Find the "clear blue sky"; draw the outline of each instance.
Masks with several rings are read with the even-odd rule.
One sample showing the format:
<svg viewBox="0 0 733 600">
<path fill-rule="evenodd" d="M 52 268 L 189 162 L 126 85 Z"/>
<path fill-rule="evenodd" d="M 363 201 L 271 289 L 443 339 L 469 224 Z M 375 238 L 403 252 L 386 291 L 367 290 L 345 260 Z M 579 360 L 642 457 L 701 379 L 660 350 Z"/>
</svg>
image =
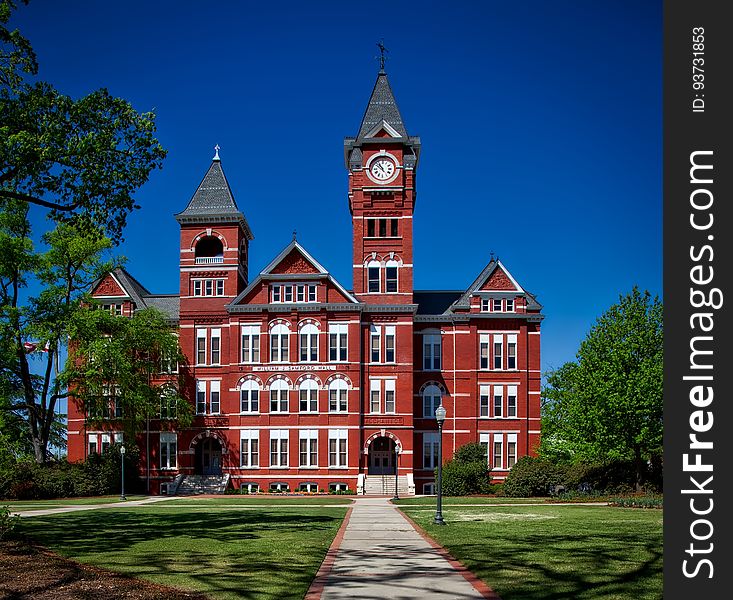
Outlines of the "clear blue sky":
<svg viewBox="0 0 733 600">
<path fill-rule="evenodd" d="M 12 20 L 31 41 L 40 61 L 40 77 L 76 97 L 103 86 L 131 101 L 139 111 L 156 110 L 160 141 L 170 151 L 163 170 L 155 172 L 136 198 L 142 209 L 131 216 L 121 251 L 128 258 L 127 269 L 154 293 L 178 293 L 178 226 L 172 215 L 185 207 L 209 165 L 215 143 L 221 146 L 222 163 L 238 203 L 256 235 L 251 247 L 250 273 L 258 273 L 290 240 L 294 228 L 302 244 L 347 287 L 351 287 L 351 230 L 342 137 L 356 134 L 378 70 L 376 42 L 383 37 L 389 52 L 387 71 L 409 133 L 423 138 L 415 219 L 415 286 L 419 289 L 466 289 L 495 251 L 515 277 L 544 304 L 543 370 L 570 361 L 596 317 L 634 285 L 662 295 L 661 94 L 661 2 L 622 0 L 612 2 L 562 1 L 414 3 L 274 2 L 120 2 L 31 0 Z"/>
</svg>

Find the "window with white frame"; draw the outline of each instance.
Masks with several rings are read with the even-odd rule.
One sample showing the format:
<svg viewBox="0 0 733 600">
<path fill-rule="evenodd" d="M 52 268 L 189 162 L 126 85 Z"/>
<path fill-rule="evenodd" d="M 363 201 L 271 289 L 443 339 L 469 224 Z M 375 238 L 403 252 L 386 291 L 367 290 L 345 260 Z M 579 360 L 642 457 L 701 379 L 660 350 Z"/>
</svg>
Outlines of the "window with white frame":
<svg viewBox="0 0 733 600">
<path fill-rule="evenodd" d="M 289 337 L 290 329 L 284 324 L 280 323 L 272 327 L 270 331 L 270 362 L 289 362 Z"/>
<path fill-rule="evenodd" d="M 206 382 L 201 380 L 196 380 L 196 414 L 206 414 Z"/>
<path fill-rule="evenodd" d="M 242 494 L 255 494 L 259 493 L 260 489 L 259 484 L 254 482 L 242 482 L 240 485 L 240 490 Z"/>
<path fill-rule="evenodd" d="M 370 413 L 381 413 L 381 380 L 376 379 L 372 379 L 370 382 Z"/>
<path fill-rule="evenodd" d="M 292 303 L 294 298 L 293 289 L 293 285 L 284 285 L 282 294 L 283 298 L 283 302 L 288 303 Z"/>
<path fill-rule="evenodd" d="M 318 430 L 299 430 L 299 465 L 302 467 L 317 467 L 318 463 Z"/>
<path fill-rule="evenodd" d="M 118 316 L 122 315 L 122 311 L 123 305 L 114 303 L 110 304 L 101 304 L 101 309 L 109 313 L 114 316 Z"/>
<path fill-rule="evenodd" d="M 508 312 L 514 312 L 514 298 L 506 298 L 505 301 L 505 311 Z"/>
<path fill-rule="evenodd" d="M 308 290 L 307 292 L 308 294 L 308 302 L 316 302 L 317 300 L 317 286 L 312 284 L 307 286 Z"/>
<path fill-rule="evenodd" d="M 318 484 L 314 482 L 303 482 L 299 484 L 298 489 L 301 492 L 310 493 L 314 493 L 318 492 Z"/>
<path fill-rule="evenodd" d="M 328 327 L 329 343 L 329 362 L 345 362 L 348 358 L 348 324 L 344 323 L 329 323 Z"/>
<path fill-rule="evenodd" d="M 380 293 L 380 281 L 381 265 L 379 261 L 373 260 L 367 264 L 367 270 L 368 286 L 367 291 L 370 293 Z"/>
<path fill-rule="evenodd" d="M 175 469 L 177 465 L 177 434 L 173 432 L 160 432 L 160 469 Z"/>
<path fill-rule="evenodd" d="M 317 285 L 300 283 L 292 284 L 272 284 L 270 287 L 270 297 L 272 303 L 312 303 L 317 301 Z"/>
<path fill-rule="evenodd" d="M 221 328 L 212 328 L 210 331 L 210 365 L 219 365 L 221 361 Z"/>
<path fill-rule="evenodd" d="M 517 368 L 517 334 L 507 334 L 507 369 L 512 370 Z"/>
<path fill-rule="evenodd" d="M 349 488 L 347 483 L 339 482 L 329 482 L 329 492 L 346 492 Z"/>
<path fill-rule="evenodd" d="M 329 441 L 329 467 L 347 467 L 347 452 L 348 430 L 344 429 L 334 429 L 328 431 Z"/>
<path fill-rule="evenodd" d="M 370 327 L 370 363 L 377 363 L 381 362 L 381 327 L 372 324 Z"/>
<path fill-rule="evenodd" d="M 244 413 L 259 413 L 260 384 L 254 380 L 248 380 L 243 382 L 240 388 L 240 410 Z"/>
<path fill-rule="evenodd" d="M 493 436 L 493 468 L 498 469 L 503 469 L 503 434 L 499 433 L 495 433 Z"/>
<path fill-rule="evenodd" d="M 224 291 L 225 279 L 192 279 L 192 296 L 224 296 Z"/>
<path fill-rule="evenodd" d="M 98 434 L 88 434 L 88 455 L 98 453 Z"/>
<path fill-rule="evenodd" d="M 507 386 L 507 417 L 516 418 L 517 414 L 517 386 Z"/>
<path fill-rule="evenodd" d="M 241 331 L 241 362 L 246 363 L 260 363 L 260 327 L 255 325 L 243 325 Z"/>
<path fill-rule="evenodd" d="M 422 394 L 423 406 L 423 416 L 427 418 L 435 418 L 435 411 L 441 403 L 442 393 L 439 387 L 434 384 L 430 384 L 424 389 Z"/>
<path fill-rule="evenodd" d="M 173 386 L 164 386 L 161 391 L 160 400 L 161 401 L 160 414 L 160 419 L 175 419 L 177 415 L 178 390 Z"/>
<path fill-rule="evenodd" d="M 489 417 L 490 391 L 490 385 L 480 385 L 479 396 L 479 417 Z"/>
<path fill-rule="evenodd" d="M 240 465 L 243 467 L 247 467 L 252 468 L 259 467 L 259 430 L 253 429 L 240 430 Z"/>
<path fill-rule="evenodd" d="M 439 445 L 438 432 L 423 433 L 423 468 L 428 469 L 433 469 L 438 466 L 439 457 L 438 455 L 439 451 L 438 443 Z"/>
<path fill-rule="evenodd" d="M 489 361 L 490 334 L 486 333 L 481 333 L 479 337 L 479 369 L 485 370 L 489 369 L 490 362 Z"/>
<path fill-rule="evenodd" d="M 318 386 L 315 380 L 311 379 L 307 379 L 300 384 L 299 389 L 299 408 L 300 412 L 309 412 L 313 413 L 318 412 Z"/>
<path fill-rule="evenodd" d="M 423 366 L 424 370 L 440 370 L 441 366 L 441 337 L 440 333 L 423 334 Z"/>
<path fill-rule="evenodd" d="M 493 334 L 493 366 L 494 370 L 503 370 L 503 334 Z"/>
<path fill-rule="evenodd" d="M 221 381 L 210 381 L 209 384 L 210 391 L 209 396 L 209 405 L 211 414 L 220 414 L 220 389 Z"/>
<path fill-rule="evenodd" d="M 104 453 L 110 448 L 111 444 L 111 438 L 109 433 L 103 433 L 101 436 L 101 452 Z"/>
<path fill-rule="evenodd" d="M 392 379 L 384 380 L 385 388 L 385 413 L 395 413 L 396 409 L 395 394 L 395 390 L 396 380 Z"/>
<path fill-rule="evenodd" d="M 501 385 L 495 385 L 493 395 L 493 417 L 503 417 L 503 405 L 504 387 Z"/>
<path fill-rule="evenodd" d="M 310 323 L 302 326 L 299 333 L 300 347 L 300 362 L 318 362 L 318 341 L 319 331 L 315 324 Z"/>
<path fill-rule="evenodd" d="M 490 446 L 490 433 L 486 432 L 479 432 L 479 444 L 484 448 L 485 460 L 488 467 L 489 464 L 489 458 L 490 454 L 489 450 Z"/>
<path fill-rule="evenodd" d="M 507 469 L 511 469 L 516 463 L 517 447 L 517 433 L 507 434 Z"/>
<path fill-rule="evenodd" d="M 288 430 L 270 430 L 270 467 L 288 467 L 288 446 L 289 434 Z"/>
<path fill-rule="evenodd" d="M 196 365 L 205 365 L 206 363 L 207 329 L 196 329 Z"/>
<path fill-rule="evenodd" d="M 270 387 L 270 413 L 287 413 L 289 409 L 288 394 L 289 391 L 287 382 L 281 378 L 273 382 Z"/>
<path fill-rule="evenodd" d="M 502 302 L 501 298 L 493 298 L 492 301 L 492 311 L 495 312 L 501 312 L 502 310 Z"/>
<path fill-rule="evenodd" d="M 392 259 L 387 261 L 385 265 L 385 289 L 386 293 L 398 293 L 398 267 L 399 265 L 397 261 Z"/>
<path fill-rule="evenodd" d="M 347 382 L 342 379 L 336 379 L 329 384 L 329 412 L 347 412 L 348 408 L 347 396 L 348 392 Z"/>
<path fill-rule="evenodd" d="M 395 350 L 396 330 L 396 326 L 385 326 L 384 338 L 385 346 L 385 352 L 384 363 L 394 363 L 396 359 Z"/>
<path fill-rule="evenodd" d="M 480 301 L 480 307 L 481 312 L 489 312 L 490 310 L 490 299 L 488 298 L 481 298 Z"/>
</svg>

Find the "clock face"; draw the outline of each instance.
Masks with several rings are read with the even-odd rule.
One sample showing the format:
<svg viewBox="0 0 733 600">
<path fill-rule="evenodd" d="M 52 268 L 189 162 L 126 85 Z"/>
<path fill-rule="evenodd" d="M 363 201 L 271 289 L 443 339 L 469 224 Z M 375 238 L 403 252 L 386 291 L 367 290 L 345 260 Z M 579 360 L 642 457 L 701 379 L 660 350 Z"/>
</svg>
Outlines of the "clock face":
<svg viewBox="0 0 733 600">
<path fill-rule="evenodd" d="M 389 158 L 380 158 L 371 163 L 370 169 L 370 173 L 373 178 L 378 181 L 386 181 L 392 179 L 395 173 L 395 164 Z"/>
</svg>

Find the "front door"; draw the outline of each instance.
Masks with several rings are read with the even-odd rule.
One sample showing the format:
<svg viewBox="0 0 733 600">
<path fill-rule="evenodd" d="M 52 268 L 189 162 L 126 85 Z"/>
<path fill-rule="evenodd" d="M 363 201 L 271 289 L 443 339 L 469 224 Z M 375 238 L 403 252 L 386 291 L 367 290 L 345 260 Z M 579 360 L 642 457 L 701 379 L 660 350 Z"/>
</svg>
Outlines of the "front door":
<svg viewBox="0 0 733 600">
<path fill-rule="evenodd" d="M 368 473 L 377 475 L 394 474 L 395 470 L 394 460 L 395 456 L 394 447 L 394 443 L 390 438 L 381 437 L 374 440 L 371 445 L 369 453 L 369 468 Z"/>
<path fill-rule="evenodd" d="M 221 466 L 221 446 L 219 442 L 212 438 L 208 438 L 203 442 L 201 450 L 202 473 L 204 476 L 213 475 L 221 475 L 222 471 Z"/>
</svg>

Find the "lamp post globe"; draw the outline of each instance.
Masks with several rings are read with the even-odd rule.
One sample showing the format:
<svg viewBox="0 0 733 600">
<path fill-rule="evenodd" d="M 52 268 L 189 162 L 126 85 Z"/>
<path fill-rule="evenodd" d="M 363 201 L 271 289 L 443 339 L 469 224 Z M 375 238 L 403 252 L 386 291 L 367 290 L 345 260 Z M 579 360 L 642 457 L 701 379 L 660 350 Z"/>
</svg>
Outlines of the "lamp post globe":
<svg viewBox="0 0 733 600">
<path fill-rule="evenodd" d="M 438 441 L 438 469 L 436 486 L 437 497 L 436 512 L 434 520 L 434 524 L 439 525 L 446 525 L 442 513 L 442 430 L 446 415 L 446 410 L 442 404 L 436 409 L 435 414 L 439 432 Z"/>
<path fill-rule="evenodd" d="M 125 502 L 126 498 L 124 488 L 124 457 L 126 450 L 124 445 L 120 447 L 121 465 L 121 489 L 120 500 Z"/>
</svg>

